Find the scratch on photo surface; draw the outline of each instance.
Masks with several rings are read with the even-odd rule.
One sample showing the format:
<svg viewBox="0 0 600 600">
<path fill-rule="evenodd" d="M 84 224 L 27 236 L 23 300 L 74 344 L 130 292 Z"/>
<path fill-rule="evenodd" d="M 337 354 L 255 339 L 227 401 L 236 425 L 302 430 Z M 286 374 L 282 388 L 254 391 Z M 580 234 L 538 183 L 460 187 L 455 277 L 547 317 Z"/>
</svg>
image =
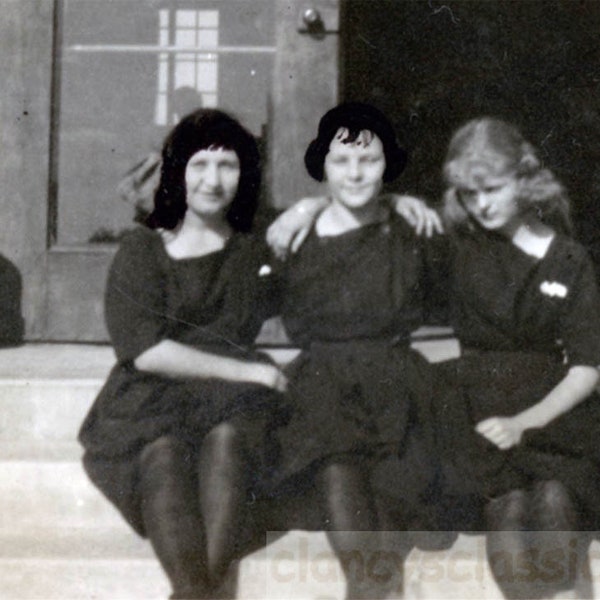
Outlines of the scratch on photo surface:
<svg viewBox="0 0 600 600">
<path fill-rule="evenodd" d="M 429 0 L 429 6 L 432 10 L 433 11 L 433 15 L 436 15 L 443 12 L 448 12 L 452 21 L 455 25 L 459 23 L 459 19 L 456 18 L 452 10 L 449 6 L 445 5 L 443 5 L 437 8 L 434 8 L 432 4 L 432 0 Z"/>
<path fill-rule="evenodd" d="M 371 42 L 366 37 L 361 34 L 357 37 L 363 41 L 369 46 L 372 48 L 376 48 L 377 46 Z"/>
</svg>

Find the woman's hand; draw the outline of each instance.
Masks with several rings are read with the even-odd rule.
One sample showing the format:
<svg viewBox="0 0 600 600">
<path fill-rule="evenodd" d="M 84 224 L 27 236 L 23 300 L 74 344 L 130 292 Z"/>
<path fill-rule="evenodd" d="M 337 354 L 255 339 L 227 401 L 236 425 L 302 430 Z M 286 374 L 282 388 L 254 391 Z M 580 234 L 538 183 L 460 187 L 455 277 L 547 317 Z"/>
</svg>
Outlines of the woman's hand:
<svg viewBox="0 0 600 600">
<path fill-rule="evenodd" d="M 248 373 L 249 381 L 265 386 L 279 392 L 286 392 L 288 385 L 288 380 L 284 373 L 277 366 L 267 363 L 252 363 L 248 365 Z"/>
<path fill-rule="evenodd" d="M 478 433 L 502 450 L 507 450 L 519 444 L 523 435 L 525 428 L 517 417 L 491 417 L 478 423 L 475 428 Z"/>
<path fill-rule="evenodd" d="M 280 215 L 267 230 L 267 241 L 276 256 L 280 259 L 285 259 L 288 254 L 296 252 L 301 246 L 309 232 L 316 218 L 328 204 L 328 199 L 324 197 L 306 197 L 299 201 Z"/>
<path fill-rule="evenodd" d="M 404 218 L 413 228 L 418 236 L 424 235 L 429 238 L 436 232 L 440 234 L 444 232 L 443 225 L 440 217 L 436 211 L 428 207 L 426 203 L 420 199 L 413 196 L 390 194 L 390 203 L 395 212 Z"/>
</svg>

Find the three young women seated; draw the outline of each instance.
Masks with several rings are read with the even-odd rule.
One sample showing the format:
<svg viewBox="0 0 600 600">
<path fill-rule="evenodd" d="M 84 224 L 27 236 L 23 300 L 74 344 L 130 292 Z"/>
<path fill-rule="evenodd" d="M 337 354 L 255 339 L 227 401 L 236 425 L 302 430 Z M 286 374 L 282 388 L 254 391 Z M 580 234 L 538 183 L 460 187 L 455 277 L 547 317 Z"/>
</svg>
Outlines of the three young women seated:
<svg viewBox="0 0 600 600">
<path fill-rule="evenodd" d="M 261 236 L 251 235 L 260 182 L 260 161 L 254 139 L 238 122 L 218 110 L 199 110 L 180 121 L 163 147 L 161 180 L 148 222 L 124 240 L 111 268 L 106 293 L 106 319 L 118 362 L 81 428 L 87 473 L 139 533 L 148 537 L 172 584 L 174 598 L 216 598 L 231 561 L 241 553 L 249 506 L 255 499 L 288 497 L 310 485 L 319 489 L 325 529 L 338 556 L 352 549 L 367 553 L 401 543 L 383 532 L 390 527 L 375 500 L 384 497 L 417 511 L 435 485 L 448 497 L 471 496 L 485 506 L 491 568 L 507 598 L 575 594 L 576 569 L 544 571 L 545 582 L 512 577 L 499 557 L 528 555 L 541 545 L 537 531 L 553 530 L 557 549 L 576 543 L 579 572 L 586 567 L 586 545 L 573 531 L 595 525 L 600 481 L 591 439 L 599 424 L 594 393 L 600 356 L 600 302 L 591 264 L 582 248 L 569 237 L 568 204 L 564 190 L 515 128 L 499 120 L 479 119 L 458 130 L 451 142 L 444 171 L 448 187 L 443 208 L 449 233 L 444 268 L 428 260 L 429 250 L 380 195 L 382 184 L 398 176 L 406 160 L 388 120 L 372 106 L 354 103 L 337 106 L 322 117 L 316 137 L 306 151 L 306 167 L 315 180 L 326 180 L 331 200 L 310 202 L 283 217 L 284 228 L 295 232 L 314 220 L 300 249 L 287 261 L 276 282 L 271 275 L 275 265 Z M 466 351 L 459 360 L 434 368 L 409 348 L 409 333 L 423 321 L 423 306 L 435 266 L 440 277 L 448 275 L 454 328 Z M 303 351 L 285 372 L 252 346 L 263 320 L 280 310 L 290 335 Z M 377 598 L 392 594 L 389 581 L 366 580 L 347 568 L 347 598 Z M 401 211 L 415 206 L 401 199 Z"/>
</svg>

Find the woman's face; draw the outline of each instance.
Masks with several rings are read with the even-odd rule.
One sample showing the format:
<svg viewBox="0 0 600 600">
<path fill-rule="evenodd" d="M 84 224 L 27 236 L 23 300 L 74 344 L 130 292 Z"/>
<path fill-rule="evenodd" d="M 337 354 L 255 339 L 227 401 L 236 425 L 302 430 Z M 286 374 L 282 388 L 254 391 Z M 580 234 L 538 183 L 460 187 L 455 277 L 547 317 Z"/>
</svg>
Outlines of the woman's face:
<svg viewBox="0 0 600 600">
<path fill-rule="evenodd" d="M 329 151 L 325 158 L 324 171 L 326 180 L 333 199 L 352 211 L 363 208 L 370 204 L 377 196 L 381 188 L 383 175 L 386 167 L 386 162 L 382 142 L 378 136 L 369 131 L 361 131 L 356 140 L 349 143 L 345 143 L 348 133 L 346 129 L 340 128 L 330 143 Z"/>
<path fill-rule="evenodd" d="M 457 189 L 461 203 L 467 212 L 485 229 L 509 234 L 522 222 L 521 211 L 518 201 L 518 190 L 519 184 L 518 180 L 513 174 L 497 175 L 486 173 L 481 173 L 473 177 L 468 185 L 463 185 Z"/>
<path fill-rule="evenodd" d="M 188 210 L 203 218 L 212 218 L 223 215 L 226 209 L 232 201 L 237 192 L 240 176 L 240 162 L 236 151 L 220 148 L 199 150 L 189 159 L 185 171 L 186 197 Z"/>
</svg>

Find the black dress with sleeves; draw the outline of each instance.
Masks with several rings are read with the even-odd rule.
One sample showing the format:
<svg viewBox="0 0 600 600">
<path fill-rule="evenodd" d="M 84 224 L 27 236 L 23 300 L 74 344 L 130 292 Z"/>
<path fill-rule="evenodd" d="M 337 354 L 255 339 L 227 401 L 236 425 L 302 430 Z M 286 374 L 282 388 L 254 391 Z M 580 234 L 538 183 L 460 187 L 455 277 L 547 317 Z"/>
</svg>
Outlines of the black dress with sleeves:
<svg viewBox="0 0 600 600">
<path fill-rule="evenodd" d="M 206 434 L 217 424 L 237 414 L 243 414 L 265 425 L 253 429 L 251 454 L 257 463 L 253 472 L 257 488 L 271 461 L 274 448 L 270 441 L 271 424 L 276 418 L 279 395 L 263 386 L 212 379 L 173 379 L 139 371 L 134 367 L 134 358 L 162 340 L 171 339 L 215 354 L 255 360 L 269 360 L 251 351 L 251 346 L 263 322 L 274 311 L 271 279 L 268 275 L 268 252 L 260 241 L 248 235 L 235 234 L 224 249 L 201 257 L 175 260 L 166 253 L 160 233 L 140 227 L 124 239 L 110 269 L 105 298 L 106 320 L 118 361 L 81 427 L 79 438 L 85 449 L 84 464 L 92 480 L 117 506 L 136 530 L 143 535 L 136 484 L 138 456 L 144 446 L 163 435 L 170 434 L 189 445 L 191 460 Z"/>
<path fill-rule="evenodd" d="M 438 449 L 444 460 L 448 486 L 458 494 L 471 494 L 488 499 L 542 480 L 560 480 L 579 502 L 582 514 L 590 527 L 599 514 L 600 476 L 595 438 L 600 430 L 600 398 L 595 394 L 542 429 L 527 430 L 520 444 L 507 451 L 500 450 L 473 429 L 477 423 L 492 416 L 512 416 L 539 402 L 560 382 L 571 366 L 600 366 L 600 298 L 592 264 L 583 248 L 569 238 L 556 234 L 544 258 L 531 257 L 503 238 L 482 230 L 459 236 L 452 245 L 451 305 L 453 325 L 462 347 L 462 357 L 436 366 L 440 388 L 435 397 Z"/>
<path fill-rule="evenodd" d="M 288 263 L 283 287 L 282 316 L 289 336 L 304 350 L 286 371 L 290 379 L 289 394 L 294 409 L 290 423 L 279 431 L 282 454 L 278 481 L 293 481 L 310 475 L 323 461 L 338 458 L 371 462 L 374 486 L 389 494 L 416 499 L 429 483 L 427 433 L 431 378 L 430 366 L 423 357 L 409 348 L 410 333 L 422 323 L 424 257 L 420 242 L 403 222 L 395 219 L 388 222 L 370 225 L 336 236 L 320 237 L 313 231 Z M 397 459 L 407 455 L 409 446 L 415 469 L 404 468 Z"/>
</svg>

